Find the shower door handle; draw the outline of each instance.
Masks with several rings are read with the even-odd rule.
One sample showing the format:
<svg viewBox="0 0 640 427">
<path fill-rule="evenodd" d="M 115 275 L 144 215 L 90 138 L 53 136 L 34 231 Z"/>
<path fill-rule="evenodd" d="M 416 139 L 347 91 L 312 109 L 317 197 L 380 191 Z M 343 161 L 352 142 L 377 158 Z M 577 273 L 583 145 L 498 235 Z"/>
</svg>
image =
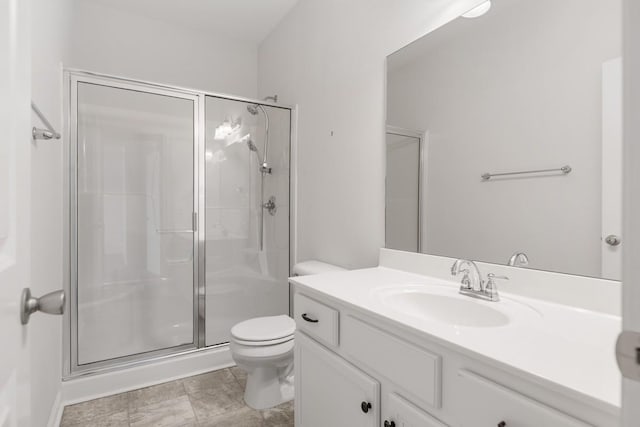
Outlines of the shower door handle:
<svg viewBox="0 0 640 427">
<path fill-rule="evenodd" d="M 156 229 L 156 233 L 161 234 L 174 234 L 189 233 L 193 233 L 197 232 L 198 226 L 198 214 L 194 211 L 192 214 L 192 229 Z"/>
<path fill-rule="evenodd" d="M 62 290 L 51 292 L 39 298 L 33 297 L 29 288 L 24 288 L 21 297 L 21 324 L 26 325 L 29 321 L 30 315 L 38 311 L 49 314 L 60 315 L 64 313 L 65 297 L 65 292 Z"/>
</svg>

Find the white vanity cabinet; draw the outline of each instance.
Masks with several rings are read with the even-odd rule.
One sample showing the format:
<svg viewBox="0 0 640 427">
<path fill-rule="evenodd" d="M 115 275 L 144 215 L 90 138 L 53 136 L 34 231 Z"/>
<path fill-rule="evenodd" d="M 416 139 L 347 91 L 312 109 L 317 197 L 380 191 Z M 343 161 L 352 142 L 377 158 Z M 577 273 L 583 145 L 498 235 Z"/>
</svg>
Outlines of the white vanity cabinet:
<svg viewBox="0 0 640 427">
<path fill-rule="evenodd" d="M 296 369 L 295 380 L 296 396 L 295 425 L 309 427 L 341 426 L 360 427 L 375 427 L 379 426 L 380 402 L 380 384 L 360 370 L 309 338 L 303 333 L 297 331 L 295 357 Z"/>
<path fill-rule="evenodd" d="M 520 376 L 442 345 L 439 341 L 418 336 L 400 325 L 389 322 L 374 313 L 354 309 L 318 292 L 297 289 L 294 302 L 294 316 L 298 328 L 296 333 L 295 372 L 296 389 L 295 412 L 297 427 L 333 426 L 426 427 L 606 427 L 617 425 L 617 417 L 595 409 L 588 403 L 559 392 L 553 388 L 527 381 Z"/>
</svg>

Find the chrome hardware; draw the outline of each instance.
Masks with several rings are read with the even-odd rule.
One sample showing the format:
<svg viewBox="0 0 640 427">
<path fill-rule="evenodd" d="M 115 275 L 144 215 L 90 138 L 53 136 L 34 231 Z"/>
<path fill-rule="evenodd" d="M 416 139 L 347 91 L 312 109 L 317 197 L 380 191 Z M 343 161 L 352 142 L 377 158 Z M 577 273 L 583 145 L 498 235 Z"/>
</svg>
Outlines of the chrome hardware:
<svg viewBox="0 0 640 427">
<path fill-rule="evenodd" d="M 451 272 L 452 276 L 456 276 L 460 273 L 464 273 L 461 283 L 460 291 L 480 291 L 484 291 L 484 282 L 482 279 L 481 274 L 475 262 L 463 259 L 457 259 L 451 267 Z M 462 268 L 463 265 L 466 265 L 470 268 Z"/>
<path fill-rule="evenodd" d="M 49 130 L 33 127 L 32 130 L 32 139 L 35 140 L 44 140 L 59 139 L 59 135 Z"/>
<path fill-rule="evenodd" d="M 272 168 L 268 165 L 269 164 L 265 162 L 260 165 L 260 169 L 261 173 L 266 174 L 271 174 L 272 172 Z"/>
<path fill-rule="evenodd" d="M 24 288 L 21 297 L 21 324 L 26 325 L 29 321 L 30 315 L 38 311 L 49 314 L 60 315 L 64 313 L 65 298 L 65 294 L 63 290 L 51 292 L 39 298 L 32 297 L 31 293 L 29 288 Z"/>
<path fill-rule="evenodd" d="M 489 181 L 492 177 L 503 176 L 519 175 L 526 174 L 535 174 L 553 172 L 560 172 L 566 175 L 572 172 L 572 168 L 568 164 L 560 168 L 548 169 L 520 171 L 501 173 L 486 173 L 481 175 L 482 181 Z"/>
<path fill-rule="evenodd" d="M 271 216 L 275 215 L 277 211 L 276 200 L 275 196 L 271 196 L 267 202 L 262 205 L 264 209 L 268 211 Z"/>
<path fill-rule="evenodd" d="M 608 236 L 605 239 L 605 243 L 609 245 L 610 246 L 617 246 L 621 244 L 621 240 L 619 236 L 613 234 Z"/>
<path fill-rule="evenodd" d="M 618 337 L 616 344 L 616 358 L 619 369 L 623 377 L 637 381 L 640 381 L 640 333 L 633 331 L 623 331 Z"/>
<path fill-rule="evenodd" d="M 487 276 L 487 282 L 485 288 L 485 293 L 490 300 L 495 302 L 499 300 L 498 290 L 496 285 L 495 280 L 509 280 L 508 276 L 498 276 L 490 272 Z"/>
<path fill-rule="evenodd" d="M 501 421 L 501 422 L 497 424 L 497 427 L 507 427 L 507 425 L 505 421 Z"/>
<path fill-rule="evenodd" d="M 522 252 L 517 252 L 512 255 L 509 260 L 507 264 L 508 266 L 521 267 L 525 267 L 529 265 L 529 260 L 526 254 Z"/>
<path fill-rule="evenodd" d="M 384 422 L 384 427 L 396 427 L 396 425 L 394 421 L 390 421 L 386 420 Z"/>
<path fill-rule="evenodd" d="M 459 293 L 468 296 L 489 301 L 499 301 L 499 297 L 495 282 L 496 279 L 509 279 L 505 276 L 497 276 L 491 273 L 487 276 L 488 280 L 485 286 L 485 282 L 482 278 L 480 271 L 475 262 L 463 259 L 457 259 L 451 267 L 451 275 L 456 276 L 460 273 L 464 274 L 460 285 Z M 461 268 L 466 265 L 470 268 Z"/>
<path fill-rule="evenodd" d="M 182 234 L 193 233 L 197 232 L 198 224 L 198 216 L 197 212 L 192 212 L 192 229 L 156 229 L 156 233 L 161 234 Z"/>
<path fill-rule="evenodd" d="M 33 140 L 43 139 L 41 140 L 60 139 L 61 135 L 56 131 L 48 120 L 35 104 L 32 100 L 31 102 L 31 108 L 45 125 L 47 129 L 43 129 L 34 127 L 32 129 L 32 136 Z"/>
<path fill-rule="evenodd" d="M 364 401 L 361 404 L 361 409 L 364 413 L 368 413 L 369 411 L 372 407 L 371 403 Z"/>
<path fill-rule="evenodd" d="M 318 323 L 319 321 L 318 319 L 314 319 L 308 316 L 307 313 L 304 313 L 300 316 L 306 321 L 312 323 Z"/>
</svg>

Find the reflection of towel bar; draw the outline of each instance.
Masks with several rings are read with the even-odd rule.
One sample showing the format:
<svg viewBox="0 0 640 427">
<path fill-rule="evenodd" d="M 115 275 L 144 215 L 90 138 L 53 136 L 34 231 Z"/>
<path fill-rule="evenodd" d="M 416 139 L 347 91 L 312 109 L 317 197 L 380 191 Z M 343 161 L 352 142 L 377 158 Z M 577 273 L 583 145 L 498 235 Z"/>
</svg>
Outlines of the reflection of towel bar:
<svg viewBox="0 0 640 427">
<path fill-rule="evenodd" d="M 481 175 L 482 180 L 487 181 L 493 177 L 514 175 L 531 174 L 551 172 L 561 172 L 564 174 L 569 174 L 573 169 L 568 165 L 559 168 L 549 169 L 536 170 L 522 171 L 501 173 L 497 173 L 493 174 L 487 173 Z"/>
<path fill-rule="evenodd" d="M 195 231 L 191 229 L 173 230 L 168 229 L 166 230 L 157 229 L 156 232 L 159 234 L 170 234 L 177 233 L 175 234 L 182 233 L 194 233 Z"/>
</svg>

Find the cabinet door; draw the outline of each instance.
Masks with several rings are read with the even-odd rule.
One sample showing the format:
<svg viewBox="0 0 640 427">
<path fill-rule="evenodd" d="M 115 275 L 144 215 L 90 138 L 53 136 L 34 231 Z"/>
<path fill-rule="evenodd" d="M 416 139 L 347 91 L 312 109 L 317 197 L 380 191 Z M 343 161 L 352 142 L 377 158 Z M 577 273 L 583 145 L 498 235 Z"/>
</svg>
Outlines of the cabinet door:
<svg viewBox="0 0 640 427">
<path fill-rule="evenodd" d="M 380 402 L 380 387 L 379 383 L 302 333 L 296 331 L 295 370 L 295 426 L 312 427 L 340 426 L 359 427 L 375 427 L 379 426 Z"/>
<path fill-rule="evenodd" d="M 388 407 L 385 412 L 387 414 L 384 421 L 384 427 L 447 427 L 446 425 L 393 392 L 388 399 Z"/>
</svg>

